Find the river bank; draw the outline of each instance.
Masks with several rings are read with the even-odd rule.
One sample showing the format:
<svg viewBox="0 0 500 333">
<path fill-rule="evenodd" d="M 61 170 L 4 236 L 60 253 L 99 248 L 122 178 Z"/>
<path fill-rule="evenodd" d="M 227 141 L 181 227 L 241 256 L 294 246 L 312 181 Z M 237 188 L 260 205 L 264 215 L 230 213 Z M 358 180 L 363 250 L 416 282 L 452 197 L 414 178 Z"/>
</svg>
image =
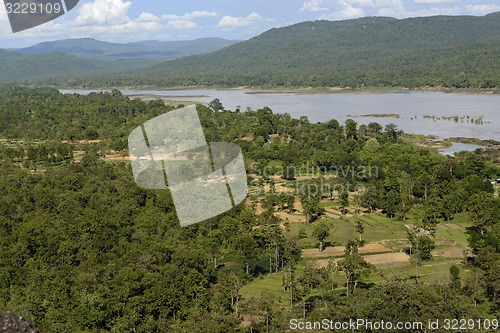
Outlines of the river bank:
<svg viewBox="0 0 500 333">
<path fill-rule="evenodd" d="M 353 118 L 360 125 L 378 121 L 383 127 L 393 122 L 399 129 L 411 134 L 436 135 L 443 138 L 458 137 L 500 141 L 500 115 L 497 110 L 500 103 L 500 94 L 490 94 L 450 93 L 432 91 L 381 91 L 357 93 L 347 92 L 323 93 L 317 90 L 292 90 L 286 89 L 261 91 L 238 88 L 229 90 L 200 89 L 176 90 L 122 90 L 123 94 L 131 98 L 160 99 L 168 103 L 208 103 L 218 98 L 226 110 L 256 110 L 267 106 L 275 113 L 286 113 L 297 119 L 304 116 L 311 122 L 323 122 L 335 119 L 342 124 L 349 118 Z M 74 93 L 87 94 L 96 90 L 60 90 L 64 93 Z"/>
<path fill-rule="evenodd" d="M 404 87 L 380 86 L 371 86 L 352 88 L 354 87 L 271 87 L 239 86 L 235 87 L 225 86 L 175 86 L 169 87 L 147 86 L 123 86 L 114 88 L 104 87 L 54 87 L 60 90 L 81 90 L 104 91 L 111 91 L 112 89 L 125 90 L 136 90 L 159 91 L 165 92 L 172 91 L 214 90 L 215 91 L 239 91 L 246 90 L 248 94 L 286 94 L 290 93 L 299 94 L 330 94 L 341 93 L 364 94 L 387 93 L 423 92 L 427 91 L 448 93 L 471 94 L 500 94 L 500 87 L 496 88 L 486 88 L 482 89 L 472 88 L 429 87 L 425 86 L 412 88 Z"/>
</svg>

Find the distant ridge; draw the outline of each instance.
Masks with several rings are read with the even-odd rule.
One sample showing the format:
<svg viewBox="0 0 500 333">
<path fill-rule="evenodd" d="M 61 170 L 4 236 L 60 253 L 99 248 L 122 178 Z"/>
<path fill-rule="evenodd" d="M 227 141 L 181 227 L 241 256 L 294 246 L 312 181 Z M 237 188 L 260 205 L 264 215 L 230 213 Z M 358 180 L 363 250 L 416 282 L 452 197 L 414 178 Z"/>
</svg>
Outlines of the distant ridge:
<svg viewBox="0 0 500 333">
<path fill-rule="evenodd" d="M 62 41 L 40 45 L 19 51 L 24 53 L 45 50 L 64 50 L 80 57 L 75 59 L 65 58 L 67 62 L 78 61 L 66 72 L 45 58 L 31 58 L 27 68 L 34 67 L 33 74 L 25 70 L 26 58 L 20 57 L 23 66 L 11 59 L 7 69 L 14 76 L 7 76 L 7 80 L 22 76 L 25 82 L 34 82 L 64 87 L 165 87 L 188 86 L 233 87 L 243 86 L 266 87 L 356 87 L 377 86 L 414 88 L 419 87 L 447 87 L 485 89 L 500 87 L 500 11 L 480 17 L 474 16 L 440 16 L 399 19 L 384 17 L 370 17 L 350 20 L 302 22 L 291 26 L 271 29 L 247 41 L 236 43 L 219 39 L 207 39 L 197 40 L 198 50 L 218 44 L 219 49 L 211 53 L 192 55 L 173 59 L 163 52 L 195 53 L 188 42 L 167 42 L 176 47 L 163 48 L 163 42 L 148 41 L 118 45 L 88 39 Z M 86 61 L 94 61 L 96 70 L 92 69 L 79 76 L 73 68 L 89 67 Z M 37 65 L 43 59 L 47 68 L 53 67 L 57 70 L 43 72 Z M 160 56 L 168 57 L 168 61 L 152 63 Z M 3 77 L 4 61 L 0 55 L 0 69 Z M 224 47 L 220 43 L 234 43 Z"/>
<path fill-rule="evenodd" d="M 27 55 L 40 54 L 44 54 L 54 52 L 59 52 L 85 58 L 107 60 L 115 60 L 118 58 L 135 58 L 139 57 L 157 59 L 174 58 L 187 56 L 196 54 L 212 52 L 231 45 L 238 42 L 219 38 L 207 38 L 185 41 L 148 41 L 128 43 L 123 44 L 106 42 L 88 38 L 82 38 L 80 39 L 68 39 L 49 42 L 44 42 L 33 46 L 15 50 L 16 52 Z"/>
<path fill-rule="evenodd" d="M 112 77 L 114 84 L 131 85 L 175 86 L 249 86 L 272 87 L 326 87 L 397 86 L 408 87 L 437 86 L 471 88 L 484 88 L 499 87 L 500 80 L 500 12 L 481 17 L 469 16 L 441 16 L 401 19 L 382 17 L 372 17 L 350 20 L 305 22 L 286 27 L 272 29 L 256 37 L 209 54 L 192 56 L 161 63 L 127 75 L 117 75 Z M 83 85 L 92 84 L 92 81 L 81 81 Z"/>
<path fill-rule="evenodd" d="M 96 74 L 102 79 L 103 75 L 140 69 L 166 60 L 170 60 L 179 57 L 210 52 L 217 50 L 237 42 L 218 38 L 206 38 L 189 41 L 149 41 L 121 44 L 104 42 L 88 38 L 68 39 L 41 43 L 30 47 L 18 49 L 0 50 L 0 82 L 17 82 L 30 83 L 41 80 L 46 84 L 56 84 L 61 81 L 70 82 L 77 80 L 85 80 L 91 77 L 94 82 Z"/>
</svg>

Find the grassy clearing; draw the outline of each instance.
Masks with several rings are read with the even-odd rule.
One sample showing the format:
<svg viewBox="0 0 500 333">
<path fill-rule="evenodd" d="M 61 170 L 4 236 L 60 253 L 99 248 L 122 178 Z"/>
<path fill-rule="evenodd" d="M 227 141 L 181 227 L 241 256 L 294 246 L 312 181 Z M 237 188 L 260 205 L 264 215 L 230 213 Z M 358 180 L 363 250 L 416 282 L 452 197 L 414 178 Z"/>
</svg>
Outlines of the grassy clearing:
<svg viewBox="0 0 500 333">
<path fill-rule="evenodd" d="M 320 204 L 327 212 L 317 220 L 309 225 L 305 223 L 300 203 L 297 199 L 295 206 L 296 210 L 293 214 L 278 211 L 278 215 L 287 216 L 286 229 L 286 238 L 298 238 L 300 232 L 304 238 L 298 239 L 298 246 L 303 249 L 312 249 L 318 247 L 318 240 L 313 237 L 313 231 L 318 222 L 326 223 L 330 228 L 330 235 L 325 239 L 326 250 L 342 246 L 350 239 L 359 239 L 359 234 L 355 231 L 356 219 L 360 220 L 364 226 L 363 240 L 373 245 L 380 244 L 392 252 L 382 252 L 374 258 L 374 269 L 370 274 L 361 278 L 360 282 L 366 285 L 372 285 L 396 278 L 414 281 L 417 271 L 419 283 L 447 283 L 450 279 L 449 269 L 452 265 L 456 265 L 460 268 L 462 280 L 467 276 L 467 272 L 460 263 L 464 252 L 468 247 L 466 230 L 470 225 L 470 219 L 466 213 L 457 215 L 452 221 L 441 221 L 437 228 L 435 236 L 436 246 L 433 252 L 434 257 L 429 261 L 421 262 L 416 272 L 414 265 L 404 258 L 400 260 L 401 252 L 409 246 L 407 229 L 406 225 L 411 225 L 416 223 L 418 216 L 414 211 L 409 212 L 405 221 L 396 218 L 392 219 L 378 212 L 372 213 L 364 213 L 353 217 L 354 207 L 348 207 L 350 213 L 344 215 L 340 212 L 338 200 L 322 200 Z M 267 274 L 267 257 L 258 261 L 259 271 L 262 275 L 242 288 L 241 295 L 245 299 L 262 297 L 263 292 L 271 295 L 274 300 L 275 305 L 284 308 L 290 308 L 288 291 L 283 291 L 283 272 Z M 342 258 L 343 252 L 338 255 L 322 257 L 315 256 L 304 258 L 299 262 L 295 275 L 300 276 L 306 263 L 316 263 L 318 267 L 325 267 L 324 263 L 331 257 Z M 341 293 L 345 291 L 345 278 L 343 272 L 338 272 L 335 279 L 337 283 L 336 293 Z M 236 258 L 231 258 L 232 266 L 223 269 L 235 269 L 237 265 L 242 270 L 242 262 Z M 277 182 L 275 186 L 291 186 L 293 182 Z M 254 197 L 262 199 L 262 195 Z M 313 290 L 311 295 L 316 294 Z"/>
<path fill-rule="evenodd" d="M 422 262 L 416 272 L 415 266 L 409 262 L 401 263 L 393 263 L 376 265 L 374 270 L 368 275 L 361 278 L 360 281 L 364 284 L 376 284 L 397 278 L 405 279 L 414 281 L 416 273 L 418 271 L 418 283 L 436 283 L 434 282 L 446 283 L 451 280 L 449 271 L 451 266 L 456 264 L 460 269 L 460 274 L 462 281 L 467 275 L 468 271 L 463 268 L 458 259 L 434 258 L 429 261 Z M 284 291 L 282 283 L 283 273 L 279 272 L 268 275 L 264 275 L 260 277 L 241 288 L 240 293 L 243 298 L 248 299 L 253 297 L 260 298 L 263 293 L 270 294 L 273 298 L 276 306 L 285 307 L 289 307 L 289 293 Z M 335 281 L 337 284 L 336 292 L 341 292 L 345 290 L 345 277 L 341 271 L 336 276 Z M 303 267 L 299 265 L 297 269 L 296 274 L 300 275 Z M 315 295 L 313 290 L 311 295 Z"/>
<path fill-rule="evenodd" d="M 363 234 L 363 238 L 371 242 L 376 241 L 400 239 L 406 239 L 407 235 L 406 227 L 405 227 L 403 222 L 396 219 L 391 219 L 378 213 L 368 214 L 360 216 L 360 220 L 364 223 L 365 227 L 365 233 Z"/>
<path fill-rule="evenodd" d="M 464 248 L 468 247 L 467 237 L 465 228 L 463 225 L 453 224 L 440 224 L 436 231 L 436 243 L 440 245 L 457 245 Z"/>
<path fill-rule="evenodd" d="M 441 222 L 436 231 L 436 249 L 432 252 L 436 255 L 429 261 L 422 262 L 417 270 L 419 283 L 446 283 L 450 278 L 449 270 L 452 265 L 456 265 L 460 268 L 462 280 L 468 272 L 460 265 L 462 250 L 467 249 L 467 242 L 466 229 L 469 225 L 467 214 L 459 216 L 449 223 Z M 378 243 L 397 253 L 408 247 L 407 232 L 406 224 L 413 224 L 415 221 L 411 213 L 405 222 L 397 219 L 391 219 L 379 213 L 363 214 L 357 217 L 363 222 L 365 229 L 362 238 L 369 243 Z M 241 294 L 244 298 L 261 297 L 262 293 L 267 293 L 273 296 L 276 306 L 289 307 L 288 293 L 283 290 L 282 282 L 283 272 L 268 275 L 264 275 L 244 286 L 241 290 Z M 389 279 L 398 278 L 414 280 L 416 272 L 414 264 L 406 262 L 397 262 L 377 263 L 374 270 L 367 276 L 361 278 L 361 282 L 367 284 L 374 284 L 381 283 Z M 336 218 L 324 216 L 320 219 L 330 226 L 330 235 L 326 240 L 326 246 L 337 246 L 345 244 L 347 240 L 359 237 L 354 228 L 356 218 L 343 216 Z M 298 245 L 303 249 L 318 247 L 318 242 L 312 235 L 315 223 L 308 225 L 304 222 L 287 223 L 287 237 L 297 237 L 302 228 L 307 236 L 299 240 Z M 319 265 L 321 260 L 328 260 L 324 258 L 307 258 L 302 260 L 297 269 L 296 274 L 300 274 L 305 262 L 315 262 Z M 336 279 L 338 285 L 337 292 L 345 290 L 345 279 L 343 273 L 339 272 Z M 324 207 L 331 207 L 336 205 L 330 202 L 323 202 Z"/>
<path fill-rule="evenodd" d="M 244 268 L 244 264 L 239 256 L 235 255 L 231 255 L 220 259 L 218 261 L 218 269 L 223 272 L 228 273 L 232 272 L 237 273 L 241 272 Z"/>
<path fill-rule="evenodd" d="M 364 241 L 371 242 L 380 242 L 394 251 L 400 251 L 408 246 L 406 224 L 413 224 L 415 221 L 410 218 L 404 222 L 397 219 L 391 219 L 379 213 L 365 214 L 357 216 L 363 223 L 365 229 L 362 237 Z M 466 229 L 470 224 L 463 222 L 468 218 L 462 217 L 449 223 L 444 223 L 439 224 L 436 234 L 436 246 L 457 246 L 464 249 L 468 247 Z M 355 218 L 342 216 L 338 218 L 333 218 L 325 216 L 320 219 L 330 226 L 330 235 L 326 240 L 327 245 L 341 245 L 346 243 L 349 239 L 358 238 L 359 234 L 355 230 Z M 307 238 L 303 238 L 298 241 L 298 245 L 302 248 L 312 248 L 317 247 L 318 242 L 312 235 L 316 221 L 308 225 L 304 222 L 287 223 L 287 236 L 291 238 L 298 236 L 301 229 L 305 231 Z"/>
<path fill-rule="evenodd" d="M 339 218 L 341 219 L 331 219 L 325 218 L 323 222 L 330 226 L 330 236 L 326 240 L 326 245 L 339 245 L 343 244 L 348 240 L 356 237 L 356 235 L 353 222 L 349 219 Z M 292 237 L 297 237 L 300 229 L 304 229 L 308 237 L 299 240 L 298 243 L 299 247 L 304 248 L 316 248 L 319 242 L 312 236 L 315 223 L 308 225 L 305 222 L 289 223 L 289 231 L 288 235 Z"/>
<path fill-rule="evenodd" d="M 392 279 L 398 277 L 414 280 L 415 278 L 416 272 L 418 272 L 418 281 L 422 283 L 431 282 L 438 282 L 445 283 L 450 280 L 450 274 L 449 270 L 452 265 L 457 265 L 463 272 L 463 269 L 460 264 L 460 260 L 434 257 L 429 261 L 420 263 L 421 264 L 416 271 L 415 266 L 409 263 L 399 264 L 393 264 L 381 265 L 377 267 L 379 274 L 373 274 L 367 277 L 363 282 L 380 283 L 387 279 Z"/>
<path fill-rule="evenodd" d="M 258 298 L 264 293 L 271 295 L 276 305 L 283 306 L 290 306 L 289 294 L 283 290 L 282 280 L 283 278 L 283 273 L 279 272 L 263 276 L 261 276 L 248 284 L 244 286 L 240 290 L 241 296 L 246 299 L 249 299 L 253 297 Z"/>
</svg>

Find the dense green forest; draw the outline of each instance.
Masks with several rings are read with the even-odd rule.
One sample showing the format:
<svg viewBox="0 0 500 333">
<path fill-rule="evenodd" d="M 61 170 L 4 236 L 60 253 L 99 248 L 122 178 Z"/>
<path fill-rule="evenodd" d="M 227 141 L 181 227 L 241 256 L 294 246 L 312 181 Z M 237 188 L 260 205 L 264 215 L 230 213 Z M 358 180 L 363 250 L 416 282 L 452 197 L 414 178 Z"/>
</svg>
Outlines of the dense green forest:
<svg viewBox="0 0 500 333">
<path fill-rule="evenodd" d="M 237 142 L 244 154 L 250 194 L 246 202 L 221 216 L 181 229 L 168 190 L 145 190 L 135 185 L 129 163 L 109 156 L 127 156 L 127 134 L 145 121 L 174 108 L 159 100 L 144 101 L 123 96 L 120 92 L 64 95 L 54 89 L 2 86 L 0 96 L 0 309 L 17 312 L 35 324 L 41 332 L 291 332 L 290 319 L 316 321 L 326 318 L 337 321 L 362 318 L 375 321 L 427 321 L 431 319 L 471 319 L 493 324 L 500 314 L 500 201 L 497 188 L 490 179 L 499 178 L 498 151 L 461 152 L 454 157 L 440 155 L 433 149 L 419 145 L 393 125 L 358 125 L 352 118 L 341 124 L 335 120 L 313 124 L 305 117 L 295 119 L 286 114 L 276 114 L 266 107 L 256 110 L 225 110 L 220 100 L 196 106 L 208 141 Z M 370 263 L 365 252 L 382 234 L 390 253 L 408 258 L 397 267 Z M 444 259 L 432 249 L 443 249 L 442 234 L 447 233 L 466 250 L 458 258 Z M 307 252 L 320 255 L 339 248 L 342 254 L 326 256 L 324 266 L 306 256 Z M 484 332 L 475 323 L 470 332 Z M 425 330 L 405 329 L 400 332 L 421 332 Z M 364 333 L 378 330 L 360 329 Z"/>
<path fill-rule="evenodd" d="M 351 87 L 376 86 L 409 87 L 494 88 L 499 86 L 500 64 L 498 57 L 500 53 L 500 13 L 494 13 L 481 17 L 459 16 L 442 16 L 413 18 L 398 20 L 390 18 L 377 17 L 340 21 L 323 21 L 305 22 L 286 27 L 272 29 L 251 39 L 209 54 L 187 57 L 166 62 L 133 73 L 55 82 L 68 86 L 112 87 L 117 86 L 148 86 L 167 87 L 171 86 L 278 87 Z"/>
<path fill-rule="evenodd" d="M 3 83 L 15 82 L 22 83 L 31 83 L 35 80 L 46 79 L 56 77 L 62 78 L 66 81 L 75 76 L 82 77 L 88 77 L 102 73 L 110 73 L 124 71 L 131 68 L 135 68 L 144 67 L 151 64 L 148 62 L 146 63 L 142 60 L 118 60 L 114 61 L 95 59 L 83 59 L 75 56 L 57 52 L 53 52 L 44 54 L 26 55 L 18 53 L 14 51 L 8 51 L 0 49 L 0 71 L 1 69 L 0 82 Z"/>
</svg>

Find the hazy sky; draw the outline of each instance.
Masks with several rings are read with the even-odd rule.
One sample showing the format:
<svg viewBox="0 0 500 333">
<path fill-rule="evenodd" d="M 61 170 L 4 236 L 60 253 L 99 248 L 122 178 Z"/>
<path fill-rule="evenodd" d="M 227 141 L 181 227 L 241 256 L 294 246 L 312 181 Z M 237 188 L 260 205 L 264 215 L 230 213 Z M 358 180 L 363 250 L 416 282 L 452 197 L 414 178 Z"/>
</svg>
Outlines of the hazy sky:
<svg viewBox="0 0 500 333">
<path fill-rule="evenodd" d="M 126 42 L 150 39 L 165 40 L 182 40 L 206 37 L 220 37 L 230 39 L 247 39 L 273 27 L 278 27 L 309 20 L 325 19 L 337 20 L 370 16 L 389 16 L 399 18 L 436 15 L 482 15 L 500 10 L 500 0 L 244 0 L 80 0 L 79 5 L 68 14 L 37 28 L 14 34 L 12 33 L 4 6 L 0 5 L 0 48 L 20 47 L 57 39 L 86 37 L 113 42 Z"/>
</svg>

